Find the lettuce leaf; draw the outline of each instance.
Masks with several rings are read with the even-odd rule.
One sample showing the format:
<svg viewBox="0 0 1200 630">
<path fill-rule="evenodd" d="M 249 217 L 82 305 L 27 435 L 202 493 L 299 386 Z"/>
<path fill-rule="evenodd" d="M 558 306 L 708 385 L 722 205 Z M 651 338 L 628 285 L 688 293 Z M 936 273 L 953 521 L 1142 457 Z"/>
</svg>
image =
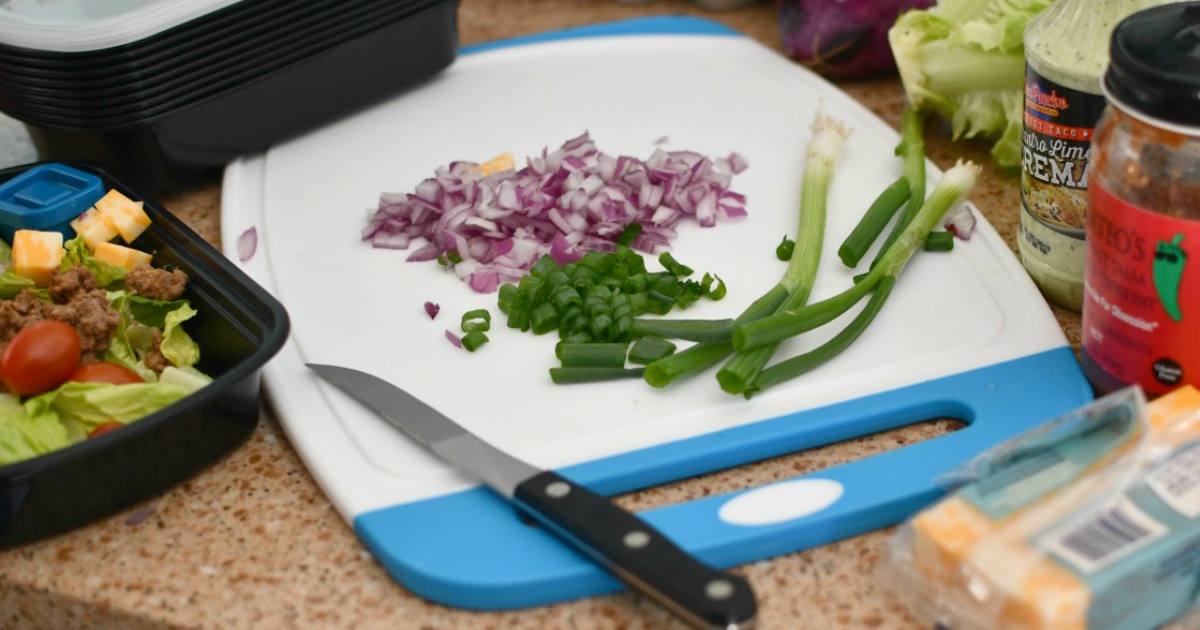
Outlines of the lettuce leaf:
<svg viewBox="0 0 1200 630">
<path fill-rule="evenodd" d="M 0 466 L 27 459 L 69 446 L 72 442 L 68 436 L 68 431 L 54 412 L 47 410 L 37 415 L 31 415 L 13 394 L 0 394 Z"/>
<path fill-rule="evenodd" d="M 165 358 L 176 367 L 192 366 L 200 360 L 200 346 L 192 339 L 182 327 L 183 323 L 195 317 L 198 313 L 187 300 L 160 301 L 136 295 L 130 295 L 125 299 L 125 304 L 132 319 L 140 324 L 161 330 L 163 337 L 160 350 Z"/>
<path fill-rule="evenodd" d="M 66 252 L 59 266 L 59 271 L 65 271 L 77 265 L 82 265 L 92 272 L 95 277 L 97 286 L 104 288 L 124 279 L 126 271 L 123 267 L 116 266 L 96 259 L 91 249 L 83 238 L 78 236 L 65 242 L 63 246 Z"/>
<path fill-rule="evenodd" d="M 1053 0 L 942 0 L 928 10 L 910 11 L 902 15 L 889 31 L 889 40 L 908 99 L 918 110 L 935 113 L 950 120 L 954 139 L 978 137 L 993 141 L 992 156 L 1000 167 L 1015 168 L 1020 165 L 1024 77 L 1025 70 L 1023 32 L 1030 19 L 1051 5 Z"/>
<path fill-rule="evenodd" d="M 10 269 L 5 269 L 0 275 L 0 298 L 5 299 L 10 299 L 16 296 L 23 290 L 28 289 L 33 290 L 37 293 L 43 293 L 43 291 L 37 290 L 33 280 L 18 275 Z"/>
<path fill-rule="evenodd" d="M 33 416 L 48 413 L 55 413 L 62 422 L 79 422 L 89 431 L 99 425 L 111 421 L 129 423 L 168 406 L 198 389 L 177 382 L 165 383 L 159 382 L 116 385 L 104 383 L 86 383 L 68 382 L 53 391 L 31 398 L 25 402 L 25 409 Z"/>
<path fill-rule="evenodd" d="M 181 368 L 195 365 L 200 360 L 200 347 L 182 327 L 183 323 L 195 317 L 198 313 L 187 300 L 164 301 L 151 299 L 121 291 L 108 293 L 110 304 L 121 314 L 121 321 L 104 355 L 104 360 L 122 365 L 136 371 L 148 382 L 158 380 L 156 374 L 145 365 L 145 358 L 150 349 L 151 328 L 161 329 L 163 338 L 159 349 L 170 364 Z"/>
</svg>

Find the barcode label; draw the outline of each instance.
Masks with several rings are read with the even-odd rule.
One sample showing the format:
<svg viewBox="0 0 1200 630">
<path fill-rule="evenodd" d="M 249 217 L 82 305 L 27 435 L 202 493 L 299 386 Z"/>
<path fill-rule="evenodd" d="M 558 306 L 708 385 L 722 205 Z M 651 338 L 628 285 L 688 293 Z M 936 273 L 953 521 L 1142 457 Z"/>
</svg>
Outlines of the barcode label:
<svg viewBox="0 0 1200 630">
<path fill-rule="evenodd" d="M 1049 542 L 1049 551 L 1085 573 L 1092 573 L 1167 533 L 1167 529 L 1163 524 L 1149 516 L 1124 496 L 1100 506 L 1071 521 L 1057 537 Z"/>
<path fill-rule="evenodd" d="M 1194 447 L 1174 455 L 1170 459 L 1148 475 L 1146 480 L 1147 486 L 1157 494 L 1161 500 L 1183 516 L 1193 519 L 1200 515 L 1200 447 Z"/>
</svg>

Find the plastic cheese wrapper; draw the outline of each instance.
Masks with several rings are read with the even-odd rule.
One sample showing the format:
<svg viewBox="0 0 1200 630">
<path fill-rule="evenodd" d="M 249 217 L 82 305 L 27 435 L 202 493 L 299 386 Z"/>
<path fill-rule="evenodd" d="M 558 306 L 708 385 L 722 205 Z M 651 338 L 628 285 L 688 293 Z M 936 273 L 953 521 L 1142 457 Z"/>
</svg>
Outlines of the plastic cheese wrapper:
<svg viewBox="0 0 1200 630">
<path fill-rule="evenodd" d="M 942 481 L 955 489 L 949 496 L 906 521 L 890 539 L 890 556 L 881 573 L 884 583 L 924 620 L 950 630 L 1146 630 L 1182 616 L 1193 629 L 1198 615 L 1191 611 L 1200 591 L 1200 391 L 1188 386 L 1147 403 L 1142 391 L 1135 387 L 1115 392 L 983 453 Z"/>
</svg>

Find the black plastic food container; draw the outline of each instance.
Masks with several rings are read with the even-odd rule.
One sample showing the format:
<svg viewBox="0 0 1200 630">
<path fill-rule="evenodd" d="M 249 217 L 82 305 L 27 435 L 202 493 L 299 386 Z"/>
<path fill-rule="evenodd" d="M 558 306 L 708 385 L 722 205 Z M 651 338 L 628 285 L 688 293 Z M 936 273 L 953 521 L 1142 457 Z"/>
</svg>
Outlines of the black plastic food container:
<svg viewBox="0 0 1200 630">
<path fill-rule="evenodd" d="M 245 442 L 256 426 L 260 409 L 260 368 L 281 348 L 289 333 L 289 319 L 282 305 L 187 226 L 141 192 L 118 181 L 97 167 L 72 162 L 73 167 L 99 176 L 108 189 L 117 189 L 133 200 L 141 200 L 153 224 L 137 239 L 136 248 L 152 253 L 155 268 L 170 264 L 186 272 L 190 279 L 184 296 L 199 313 L 184 327 L 202 348 L 199 369 L 214 378 L 213 382 L 176 403 L 114 431 L 46 455 L 0 467 L 0 549 L 55 535 L 111 514 L 167 490 L 215 462 Z M 0 170 L 0 184 L 17 176 L 34 165 Z"/>
<path fill-rule="evenodd" d="M 41 160 L 79 160 L 97 164 L 150 195 L 220 168 L 241 155 L 256 152 L 398 94 L 437 74 L 457 58 L 457 0 L 138 0 L 142 7 L 129 13 L 132 27 L 115 20 L 119 13 L 95 19 L 58 17 L 66 27 L 80 30 L 59 35 L 52 17 L 42 22 L 0 9 L 0 110 L 25 124 Z M 70 7 L 99 7 L 87 0 L 54 3 Z M 24 32 L 22 20 L 44 28 L 44 32 Z M 107 25 L 123 34 L 106 36 Z"/>
</svg>

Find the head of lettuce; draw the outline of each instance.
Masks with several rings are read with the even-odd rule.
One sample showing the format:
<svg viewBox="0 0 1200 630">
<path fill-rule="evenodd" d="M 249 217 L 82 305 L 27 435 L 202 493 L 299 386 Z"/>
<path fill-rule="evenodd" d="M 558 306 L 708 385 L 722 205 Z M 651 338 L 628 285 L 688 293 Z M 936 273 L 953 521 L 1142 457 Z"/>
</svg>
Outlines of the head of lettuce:
<svg viewBox="0 0 1200 630">
<path fill-rule="evenodd" d="M 1023 34 L 1029 21 L 1052 4 L 1052 0 L 941 0 L 928 10 L 914 10 L 901 15 L 889 31 L 889 42 L 910 104 L 920 111 L 933 113 L 949 119 L 954 139 L 979 137 L 992 141 L 991 154 L 1000 167 L 1014 169 L 1020 165 L 1025 69 Z"/>
</svg>

